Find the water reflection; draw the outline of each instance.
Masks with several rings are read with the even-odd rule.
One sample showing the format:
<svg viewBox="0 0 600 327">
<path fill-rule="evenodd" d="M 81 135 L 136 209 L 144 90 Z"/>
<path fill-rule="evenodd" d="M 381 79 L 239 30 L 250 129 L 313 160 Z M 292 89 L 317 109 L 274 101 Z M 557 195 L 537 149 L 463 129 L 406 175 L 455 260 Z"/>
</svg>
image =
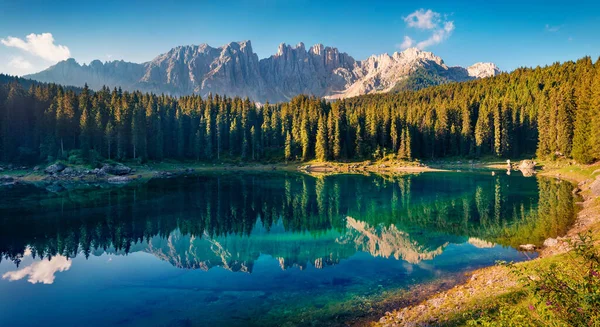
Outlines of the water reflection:
<svg viewBox="0 0 600 327">
<path fill-rule="evenodd" d="M 9 190 L 0 190 L 0 257 L 14 262 L 18 266 L 25 255 L 49 259 L 4 274 L 3 279 L 16 280 L 28 277 L 29 282 L 52 283 L 55 272 L 69 270 L 71 263 L 70 258 L 108 253 L 120 255 L 135 252 L 147 252 L 180 268 L 208 270 L 217 266 L 233 271 L 252 272 L 254 263 L 262 253 L 279 259 L 281 268 L 313 266 L 319 268 L 335 264 L 359 251 L 378 257 L 401 259 L 413 264 L 436 258 L 450 244 L 470 243 L 479 248 L 489 248 L 497 244 L 514 247 L 527 243 L 539 244 L 547 237 L 554 237 L 565 232 L 574 217 L 572 188 L 570 184 L 549 179 L 487 174 L 436 174 L 390 176 L 341 176 L 318 177 L 292 174 L 214 174 L 166 180 L 154 180 L 146 184 L 115 189 L 75 190 L 56 195 L 30 186 Z"/>
<path fill-rule="evenodd" d="M 40 283 L 47 284 L 53 284 L 55 279 L 55 274 L 58 272 L 62 272 L 70 269 L 72 261 L 61 255 L 57 255 L 47 260 L 44 260 L 33 262 L 29 265 L 16 270 L 6 272 L 2 275 L 2 279 L 13 281 L 21 280 L 26 277 L 28 282 L 34 284 Z M 32 252 L 28 249 L 24 252 L 24 256 L 30 256 Z"/>
</svg>

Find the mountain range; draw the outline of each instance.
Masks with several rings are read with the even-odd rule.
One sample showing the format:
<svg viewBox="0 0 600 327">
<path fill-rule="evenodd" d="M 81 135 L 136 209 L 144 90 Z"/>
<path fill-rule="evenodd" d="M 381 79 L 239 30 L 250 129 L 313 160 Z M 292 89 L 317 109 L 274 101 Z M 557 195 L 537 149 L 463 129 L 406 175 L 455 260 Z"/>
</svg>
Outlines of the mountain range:
<svg viewBox="0 0 600 327">
<path fill-rule="evenodd" d="M 139 90 L 147 92 L 163 93 L 177 96 L 195 94 L 205 96 L 210 93 L 244 97 L 260 102 L 270 101 L 274 102 L 285 101 L 300 93 L 333 99 L 350 97 L 366 94 L 407 89 L 415 89 L 448 82 L 462 81 L 498 75 L 500 71 L 494 63 L 477 63 L 467 68 L 447 66 L 442 59 L 432 53 L 413 48 L 391 54 L 374 55 L 362 61 L 357 60 L 333 47 L 328 47 L 318 44 L 306 49 L 303 43 L 292 46 L 280 43 L 277 53 L 261 60 L 254 52 L 250 41 L 231 42 L 216 49 L 206 44 L 176 47 L 148 62 L 136 63 L 121 61 L 102 62 L 97 60 L 81 65 L 72 58 L 58 63 L 41 72 L 23 77 L 43 82 L 50 82 L 81 87 L 86 83 L 93 89 L 99 89 L 103 86 L 118 87 L 128 91 Z"/>
</svg>

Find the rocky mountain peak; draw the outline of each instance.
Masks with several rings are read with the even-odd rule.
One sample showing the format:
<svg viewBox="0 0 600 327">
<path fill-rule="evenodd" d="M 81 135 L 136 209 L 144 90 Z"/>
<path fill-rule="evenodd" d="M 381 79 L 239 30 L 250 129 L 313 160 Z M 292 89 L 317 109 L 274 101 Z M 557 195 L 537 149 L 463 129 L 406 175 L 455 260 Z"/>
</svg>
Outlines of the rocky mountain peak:
<svg viewBox="0 0 600 327">
<path fill-rule="evenodd" d="M 394 57 L 398 58 L 398 60 L 403 60 L 409 62 L 420 60 L 425 60 L 434 62 L 439 65 L 444 65 L 443 60 L 439 57 L 430 52 L 424 51 L 414 47 L 405 50 L 399 53 L 394 53 Z"/>
<path fill-rule="evenodd" d="M 314 55 L 318 55 L 319 56 L 323 54 L 325 47 L 324 48 L 323 44 L 314 44 L 309 50 L 310 53 Z M 335 49 L 336 51 L 338 50 L 336 49 Z"/>
<path fill-rule="evenodd" d="M 253 53 L 251 42 L 248 40 L 244 41 L 236 42 L 232 42 L 220 48 L 223 50 L 229 50 L 240 51 L 244 53 Z"/>
<path fill-rule="evenodd" d="M 91 61 L 89 65 L 90 67 L 94 67 L 99 68 L 103 66 L 103 63 L 99 60 L 94 60 L 92 61 Z"/>
<path fill-rule="evenodd" d="M 232 42 L 216 48 L 207 44 L 178 46 L 156 57 L 152 61 L 140 64 L 121 61 L 115 61 L 103 63 L 98 60 L 93 61 L 88 65 L 80 65 L 72 58 L 57 64 L 42 72 L 24 77 L 46 82 L 53 82 L 67 85 L 82 86 L 86 83 L 93 89 L 99 89 L 103 86 L 118 87 L 131 91 L 135 90 L 176 95 L 198 94 L 205 97 L 208 93 L 247 97 L 260 102 L 270 101 L 274 102 L 287 100 L 298 94 L 307 94 L 329 98 L 342 98 L 371 93 L 387 92 L 419 70 L 438 77 L 432 79 L 434 83 L 460 81 L 497 75 L 501 72 L 493 63 L 478 63 L 467 68 L 446 66 L 441 58 L 432 53 L 415 48 L 389 54 L 374 55 L 361 62 L 334 47 L 315 44 L 307 50 L 303 41 L 293 46 L 281 42 L 275 55 L 260 60 L 253 51 L 251 41 L 246 41 Z"/>
<path fill-rule="evenodd" d="M 476 78 L 483 78 L 497 75 L 501 73 L 500 69 L 493 63 L 479 62 L 467 68 L 469 76 Z"/>
</svg>

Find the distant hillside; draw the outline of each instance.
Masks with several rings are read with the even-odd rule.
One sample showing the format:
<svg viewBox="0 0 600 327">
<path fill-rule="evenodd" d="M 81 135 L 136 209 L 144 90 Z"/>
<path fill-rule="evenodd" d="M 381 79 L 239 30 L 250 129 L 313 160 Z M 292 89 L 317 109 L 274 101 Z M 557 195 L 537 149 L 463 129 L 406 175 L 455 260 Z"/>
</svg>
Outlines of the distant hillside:
<svg viewBox="0 0 600 327">
<path fill-rule="evenodd" d="M 34 85 L 47 85 L 48 83 L 41 82 L 31 79 L 3 74 L 0 74 L 0 84 L 10 84 L 16 82 L 20 84 L 23 89 L 28 89 Z M 62 86 L 62 88 L 68 90 L 72 90 L 78 92 L 82 90 L 82 88 L 73 86 Z"/>
</svg>

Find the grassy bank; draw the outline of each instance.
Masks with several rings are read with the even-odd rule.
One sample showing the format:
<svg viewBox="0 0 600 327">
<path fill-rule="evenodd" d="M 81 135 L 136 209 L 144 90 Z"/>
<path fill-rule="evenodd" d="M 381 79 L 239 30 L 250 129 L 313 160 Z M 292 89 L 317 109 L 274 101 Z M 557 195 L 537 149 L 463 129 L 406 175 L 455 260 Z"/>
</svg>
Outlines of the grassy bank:
<svg viewBox="0 0 600 327">
<path fill-rule="evenodd" d="M 544 169 L 539 173 L 545 176 L 570 180 L 578 185 L 576 191 L 580 192 L 583 201 L 575 223 L 565 236 L 549 242 L 545 248 L 541 250 L 539 258 L 514 265 L 500 265 L 477 270 L 471 273 L 467 281 L 448 290 L 437 293 L 417 304 L 404 307 L 391 312 L 372 325 L 378 326 L 557 326 L 600 325 L 600 290 L 600 278 L 597 271 L 600 264 L 597 247 L 600 236 L 600 198 L 589 190 L 590 186 L 600 174 L 600 164 L 590 165 L 578 165 L 565 161 L 563 162 L 542 162 Z M 581 242 L 581 235 L 585 235 L 585 241 Z"/>
</svg>

